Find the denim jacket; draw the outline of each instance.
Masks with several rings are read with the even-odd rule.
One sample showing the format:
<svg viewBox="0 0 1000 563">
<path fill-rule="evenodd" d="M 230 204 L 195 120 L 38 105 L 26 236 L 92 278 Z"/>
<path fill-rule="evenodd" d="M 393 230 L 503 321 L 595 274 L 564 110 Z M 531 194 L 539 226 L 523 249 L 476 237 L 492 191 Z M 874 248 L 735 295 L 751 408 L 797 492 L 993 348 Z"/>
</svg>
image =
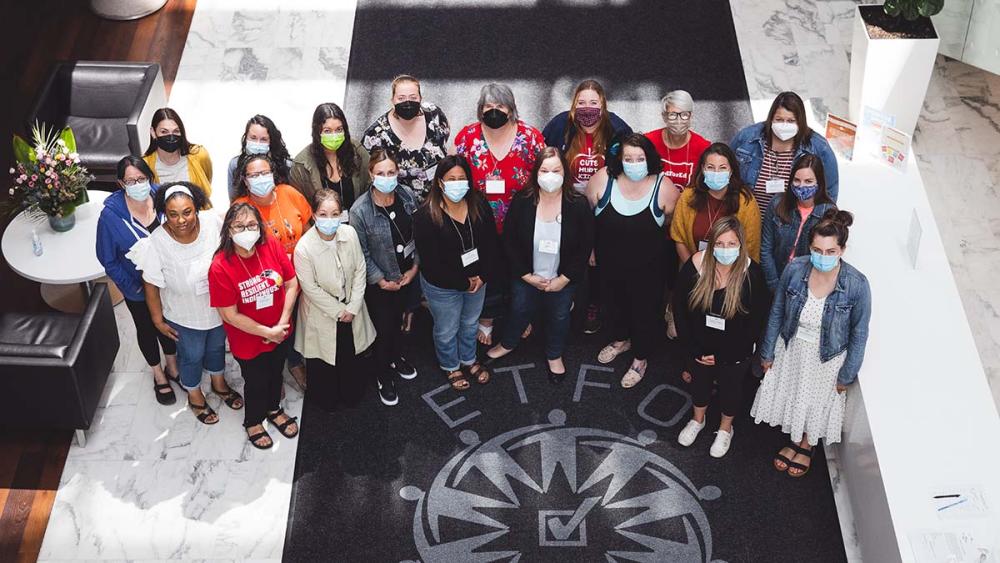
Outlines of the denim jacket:
<svg viewBox="0 0 1000 563">
<path fill-rule="evenodd" d="M 809 233 L 812 228 L 833 205 L 825 203 L 814 206 L 799 234 L 799 226 L 802 218 L 797 211 L 792 213 L 791 223 L 784 223 L 777 212 L 777 206 L 787 194 L 776 194 L 770 203 L 762 222 L 761 245 L 761 264 L 768 287 L 773 294 L 778 284 L 781 274 L 788 262 L 794 246 L 795 257 L 809 255 Z M 799 239 L 796 245 L 796 235 Z"/>
<path fill-rule="evenodd" d="M 356 231 L 364 254 L 367 270 L 367 281 L 369 285 L 378 283 L 382 279 L 397 281 L 402 277 L 397 261 L 389 219 L 383 214 L 376 212 L 370 189 L 361 194 L 350 209 L 350 223 Z M 407 186 L 399 185 L 395 191 L 395 197 L 400 199 L 406 213 L 412 217 L 419 205 L 414 194 Z M 413 252 L 414 263 L 420 263 L 416 251 Z"/>
<path fill-rule="evenodd" d="M 825 301 L 820 340 L 820 358 L 822 362 L 829 361 L 846 350 L 846 359 L 838 375 L 838 384 L 849 385 L 855 381 L 862 363 L 868 336 L 869 323 L 871 314 L 871 294 L 867 278 L 851 265 L 842 260 L 835 287 Z M 808 279 L 812 269 L 809 256 L 797 257 L 786 267 L 775 294 L 761 349 L 761 360 L 773 362 L 778 335 L 782 337 L 786 345 L 796 333 L 801 312 L 808 297 Z"/>
<path fill-rule="evenodd" d="M 764 121 L 746 127 L 739 131 L 730 144 L 737 157 L 743 182 L 752 189 L 755 185 L 763 162 L 764 150 L 767 142 L 764 133 Z M 835 203 L 839 192 L 839 176 L 838 165 L 835 154 L 823 136 L 814 131 L 796 150 L 794 160 L 805 154 L 813 154 L 819 157 L 823 164 L 826 183 L 827 193 Z"/>
</svg>

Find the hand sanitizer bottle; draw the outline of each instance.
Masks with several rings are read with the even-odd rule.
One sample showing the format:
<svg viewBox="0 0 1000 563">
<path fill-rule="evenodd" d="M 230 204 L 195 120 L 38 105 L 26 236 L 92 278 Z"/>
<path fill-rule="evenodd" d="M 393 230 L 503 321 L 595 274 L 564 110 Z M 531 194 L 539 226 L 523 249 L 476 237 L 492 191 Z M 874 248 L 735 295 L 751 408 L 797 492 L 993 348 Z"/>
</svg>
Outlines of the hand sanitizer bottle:
<svg viewBox="0 0 1000 563">
<path fill-rule="evenodd" d="M 32 244 L 33 252 L 35 256 L 41 256 L 43 253 L 43 247 L 40 239 L 35 228 L 32 231 Z"/>
</svg>

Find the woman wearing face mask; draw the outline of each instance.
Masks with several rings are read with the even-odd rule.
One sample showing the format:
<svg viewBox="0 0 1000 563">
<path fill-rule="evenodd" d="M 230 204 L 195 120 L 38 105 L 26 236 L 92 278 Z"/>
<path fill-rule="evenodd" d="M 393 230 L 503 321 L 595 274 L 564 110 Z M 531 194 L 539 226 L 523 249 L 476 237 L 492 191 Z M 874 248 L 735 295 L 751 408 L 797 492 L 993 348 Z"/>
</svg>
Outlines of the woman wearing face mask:
<svg viewBox="0 0 1000 563">
<path fill-rule="evenodd" d="M 853 218 L 848 212 L 829 209 L 809 233 L 810 255 L 796 258 L 790 262 L 780 278 L 761 347 L 761 362 L 766 373 L 757 393 L 750 413 L 757 423 L 766 422 L 772 426 L 781 426 L 783 432 L 790 434 L 791 444 L 778 451 L 773 461 L 774 468 L 795 478 L 805 475 L 809 468 L 813 448 L 823 438 L 828 444 L 840 442 L 847 390 L 856 380 L 864 357 L 871 311 L 871 295 L 868 281 L 864 275 L 842 259 Z"/>
<path fill-rule="evenodd" d="M 772 199 L 763 220 L 761 242 L 761 263 L 768 286 L 772 292 L 776 290 L 781 274 L 788 263 L 797 256 L 806 256 L 809 252 L 808 233 L 835 204 L 828 196 L 825 187 L 825 178 L 822 161 L 814 155 L 807 154 L 798 159 L 792 167 L 789 182 L 784 193 L 778 194 Z"/>
<path fill-rule="evenodd" d="M 707 248 L 694 254 L 681 269 L 673 299 L 678 338 L 692 362 L 694 415 L 677 437 L 681 446 L 690 446 L 704 427 L 707 408 L 712 395 L 713 383 L 717 383 L 722 418 L 709 454 L 716 458 L 724 456 L 729 449 L 734 432 L 732 426 L 734 417 L 740 410 L 743 380 L 747 373 L 755 344 L 763 330 L 770 298 L 760 266 L 748 256 L 742 224 L 734 216 L 726 216 L 716 221 L 710 229 Z"/>
<path fill-rule="evenodd" d="M 291 172 L 290 183 L 310 202 L 318 189 L 331 189 L 338 193 L 345 208 L 349 209 L 359 193 L 369 185 L 368 166 L 368 152 L 357 142 L 352 140 L 346 118 L 341 108 L 335 103 L 324 103 L 317 106 L 312 117 L 312 142 L 295 156 Z"/>
<path fill-rule="evenodd" d="M 661 162 L 651 142 L 641 134 L 631 134 L 622 141 L 620 152 L 609 154 L 606 167 L 593 176 L 588 185 L 587 196 L 596 216 L 595 264 L 601 269 L 602 292 L 613 316 L 613 341 L 601 350 L 597 360 L 604 365 L 610 363 L 620 354 L 632 348 L 634 358 L 621 381 L 623 388 L 633 388 L 643 377 L 647 369 L 647 359 L 654 345 L 662 309 L 663 282 L 662 249 L 665 238 L 663 229 L 673 211 L 679 195 L 671 181 L 662 174 Z"/>
<path fill-rule="evenodd" d="M 365 303 L 366 283 L 366 262 L 356 231 L 341 220 L 347 216 L 336 193 L 330 190 L 319 190 L 314 200 L 315 227 L 306 232 L 296 249 L 294 261 L 302 296 L 299 304 L 298 325 L 294 339 L 295 347 L 306 359 L 311 382 L 307 395 L 307 400 L 314 401 L 323 409 L 331 412 L 341 406 L 356 406 L 364 395 L 365 379 L 359 372 L 358 355 L 367 350 L 375 339 L 375 332 Z"/>
<path fill-rule="evenodd" d="M 557 147 L 547 147 L 540 154 L 527 187 L 515 196 L 505 222 L 504 246 L 513 278 L 511 285 L 511 310 L 502 341 L 487 353 L 491 361 L 507 355 L 516 347 L 524 330 L 537 312 L 543 309 L 549 380 L 558 384 L 565 378 L 566 372 L 562 357 L 569 330 L 571 305 L 577 284 L 583 277 L 593 245 L 593 215 L 585 198 L 576 191 L 568 174 L 569 165 Z"/>
<path fill-rule="evenodd" d="M 377 119 L 365 131 L 362 144 L 370 152 L 379 147 L 395 158 L 399 171 L 398 183 L 412 190 L 420 202 L 424 201 L 437 165 L 447 154 L 446 145 L 450 135 L 450 126 L 442 110 L 430 103 L 423 102 L 419 80 L 409 75 L 400 75 L 393 80 L 391 87 L 391 109 Z"/>
<path fill-rule="evenodd" d="M 367 266 L 367 288 L 364 298 L 370 310 L 378 337 L 376 341 L 377 383 L 381 401 L 387 405 L 395 405 L 398 401 L 395 389 L 395 376 L 409 380 L 417 377 L 417 371 L 402 355 L 401 321 L 408 305 L 416 300 L 418 260 L 413 230 L 413 216 L 418 206 L 416 198 L 410 189 L 398 183 L 399 170 L 393 158 L 384 150 L 377 148 L 372 151 L 369 167 L 373 186 L 360 196 L 350 211 L 351 223 L 356 230 Z"/>
<path fill-rule="evenodd" d="M 837 161 L 834 153 L 823 135 L 812 130 L 807 124 L 805 107 L 801 98 L 795 92 L 782 92 L 775 99 L 764 122 L 748 126 L 737 133 L 730 145 L 736 153 L 744 183 L 752 188 L 760 210 L 765 211 L 775 194 L 784 192 L 790 173 L 792 163 L 805 154 L 816 155 L 823 163 L 827 191 L 831 200 L 836 202 L 839 188 L 839 177 Z"/>
<path fill-rule="evenodd" d="M 740 167 L 731 149 L 723 143 L 713 143 L 703 154 L 698 167 L 698 171 L 690 187 L 681 194 L 671 225 L 670 236 L 675 242 L 681 264 L 687 262 L 693 254 L 707 248 L 711 226 L 720 218 L 734 214 L 743 226 L 747 254 L 754 260 L 760 259 L 760 246 L 761 216 L 751 192 L 740 180 Z"/>
<path fill-rule="evenodd" d="M 708 140 L 690 129 L 693 118 L 693 98 L 686 90 L 673 90 L 661 99 L 662 115 L 665 127 L 646 133 L 646 137 L 650 139 L 660 156 L 664 168 L 664 172 L 674 183 L 681 190 L 690 185 L 696 174 L 696 169 L 702 154 L 711 144 Z"/>
<path fill-rule="evenodd" d="M 254 154 L 268 154 L 275 166 L 274 175 L 278 184 L 288 183 L 292 161 L 281 134 L 272 120 L 266 116 L 258 114 L 252 117 L 247 123 L 241 142 L 242 149 L 240 155 L 232 158 L 229 163 L 227 177 L 230 202 L 239 197 L 240 185 L 235 182 L 239 161 L 241 157 Z"/>
<path fill-rule="evenodd" d="M 207 197 L 211 197 L 212 163 L 206 147 L 190 143 L 187 138 L 185 127 L 178 114 L 172 108 L 162 108 L 154 112 L 151 122 L 149 146 L 144 154 L 143 158 L 153 173 L 152 182 L 159 184 L 181 181 L 188 181 L 200 187 Z"/>
<path fill-rule="evenodd" d="M 273 439 L 263 426 L 265 418 L 286 438 L 295 438 L 299 429 L 295 418 L 288 416 L 280 406 L 283 367 L 290 344 L 288 337 L 292 329 L 292 313 L 298 292 L 298 284 L 293 266 L 280 242 L 268 234 L 258 210 L 247 203 L 235 203 L 228 211 L 223 222 L 219 246 L 209 270 L 209 290 L 211 305 L 217 309 L 223 321 L 232 354 L 240 366 L 245 383 L 244 389 L 245 403 L 244 426 L 250 443 L 259 450 L 273 447 Z"/>
<path fill-rule="evenodd" d="M 167 405 L 176 403 L 176 397 L 168 380 L 177 381 L 176 347 L 173 340 L 157 331 L 146 305 L 141 274 L 126 255 L 137 242 L 146 238 L 161 224 L 153 204 L 153 196 L 159 188 L 150 184 L 153 173 L 141 158 L 126 155 L 117 165 L 117 176 L 120 189 L 106 198 L 98 222 L 96 240 L 96 254 L 107 274 L 123 294 L 125 302 L 134 322 L 138 346 L 153 373 L 155 397 L 160 404 Z M 161 367 L 160 347 L 163 352 L 166 368 Z"/>
<path fill-rule="evenodd" d="M 483 307 L 487 283 L 494 283 L 500 249 L 491 208 L 483 196 L 476 190 L 470 189 L 471 169 L 463 156 L 449 155 L 437 167 L 434 187 L 424 205 L 418 209 L 413 218 L 413 233 L 417 251 L 421 259 L 420 283 L 433 318 L 433 337 L 439 365 L 453 388 L 461 391 L 470 388 L 469 377 L 483 385 L 489 381 L 490 373 L 477 362 L 476 332 L 478 319 Z"/>
<path fill-rule="evenodd" d="M 164 224 L 147 238 L 134 246 L 128 255 L 143 272 L 146 299 L 154 324 L 161 334 L 176 341 L 181 386 L 187 391 L 189 407 L 201 423 L 209 425 L 217 424 L 219 417 L 208 404 L 201 388 L 203 371 L 210 375 L 211 388 L 230 408 L 237 410 L 243 407 L 243 398 L 228 386 L 224 376 L 226 336 L 219 315 L 209 304 L 208 270 L 219 241 L 221 221 L 212 210 L 198 211 L 206 206 L 206 198 L 198 187 L 188 182 L 165 184 L 155 197 L 156 208 L 165 218 Z"/>
<path fill-rule="evenodd" d="M 485 193 L 494 215 L 497 231 L 502 233 L 502 224 L 514 194 L 526 185 L 538 153 L 545 147 L 544 138 L 538 130 L 519 120 L 515 99 L 510 88 L 504 84 L 490 83 L 482 87 L 477 106 L 478 121 L 465 127 L 456 135 L 455 142 L 456 152 L 466 158 L 472 171 L 471 183 L 473 188 Z M 477 338 L 483 345 L 492 345 L 493 318 L 505 311 L 504 303 L 507 292 L 507 281 L 505 273 L 501 273 L 500 279 L 491 282 L 479 328 Z"/>
</svg>

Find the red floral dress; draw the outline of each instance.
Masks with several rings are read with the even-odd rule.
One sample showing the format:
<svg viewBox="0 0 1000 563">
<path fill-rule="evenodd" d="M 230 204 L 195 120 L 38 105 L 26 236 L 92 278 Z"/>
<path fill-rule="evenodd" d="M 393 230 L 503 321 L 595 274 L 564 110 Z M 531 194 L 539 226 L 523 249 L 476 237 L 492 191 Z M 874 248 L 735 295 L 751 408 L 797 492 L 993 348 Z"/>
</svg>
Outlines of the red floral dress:
<svg viewBox="0 0 1000 563">
<path fill-rule="evenodd" d="M 502 224 L 514 194 L 525 186 L 529 179 L 538 154 L 546 146 L 541 132 L 519 120 L 517 124 L 517 130 L 510 152 L 499 162 L 489 149 L 483 136 L 482 124 L 478 122 L 463 127 L 454 139 L 457 153 L 466 157 L 472 170 L 472 187 L 485 193 L 493 210 L 498 232 L 502 230 Z M 502 188 L 496 181 L 503 181 Z"/>
</svg>

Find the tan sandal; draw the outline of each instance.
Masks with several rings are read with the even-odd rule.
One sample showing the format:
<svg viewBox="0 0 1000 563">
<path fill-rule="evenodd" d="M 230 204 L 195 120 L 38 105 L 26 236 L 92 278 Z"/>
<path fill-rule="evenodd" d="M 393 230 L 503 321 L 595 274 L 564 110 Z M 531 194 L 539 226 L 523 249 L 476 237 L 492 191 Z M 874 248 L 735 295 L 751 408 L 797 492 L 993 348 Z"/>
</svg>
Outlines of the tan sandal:
<svg viewBox="0 0 1000 563">
<path fill-rule="evenodd" d="M 477 363 L 468 367 L 469 376 L 475 378 L 478 384 L 485 385 L 490 381 L 491 375 L 489 371 L 484 368 L 481 364 Z"/>
<path fill-rule="evenodd" d="M 622 378 L 621 382 L 621 386 L 626 389 L 631 388 L 638 384 L 643 378 L 648 365 L 642 367 L 641 371 L 633 364 Z"/>
<path fill-rule="evenodd" d="M 598 361 L 602 364 L 607 364 L 613 362 L 616 358 L 619 355 L 630 350 L 631 346 L 630 341 L 626 341 L 619 347 L 615 347 L 613 343 L 606 346 L 602 349 L 598 355 Z"/>
<path fill-rule="evenodd" d="M 465 377 L 464 371 L 456 370 L 447 374 L 447 378 L 449 382 L 454 390 L 463 391 L 468 390 L 471 386 L 469 382 Z"/>
</svg>

